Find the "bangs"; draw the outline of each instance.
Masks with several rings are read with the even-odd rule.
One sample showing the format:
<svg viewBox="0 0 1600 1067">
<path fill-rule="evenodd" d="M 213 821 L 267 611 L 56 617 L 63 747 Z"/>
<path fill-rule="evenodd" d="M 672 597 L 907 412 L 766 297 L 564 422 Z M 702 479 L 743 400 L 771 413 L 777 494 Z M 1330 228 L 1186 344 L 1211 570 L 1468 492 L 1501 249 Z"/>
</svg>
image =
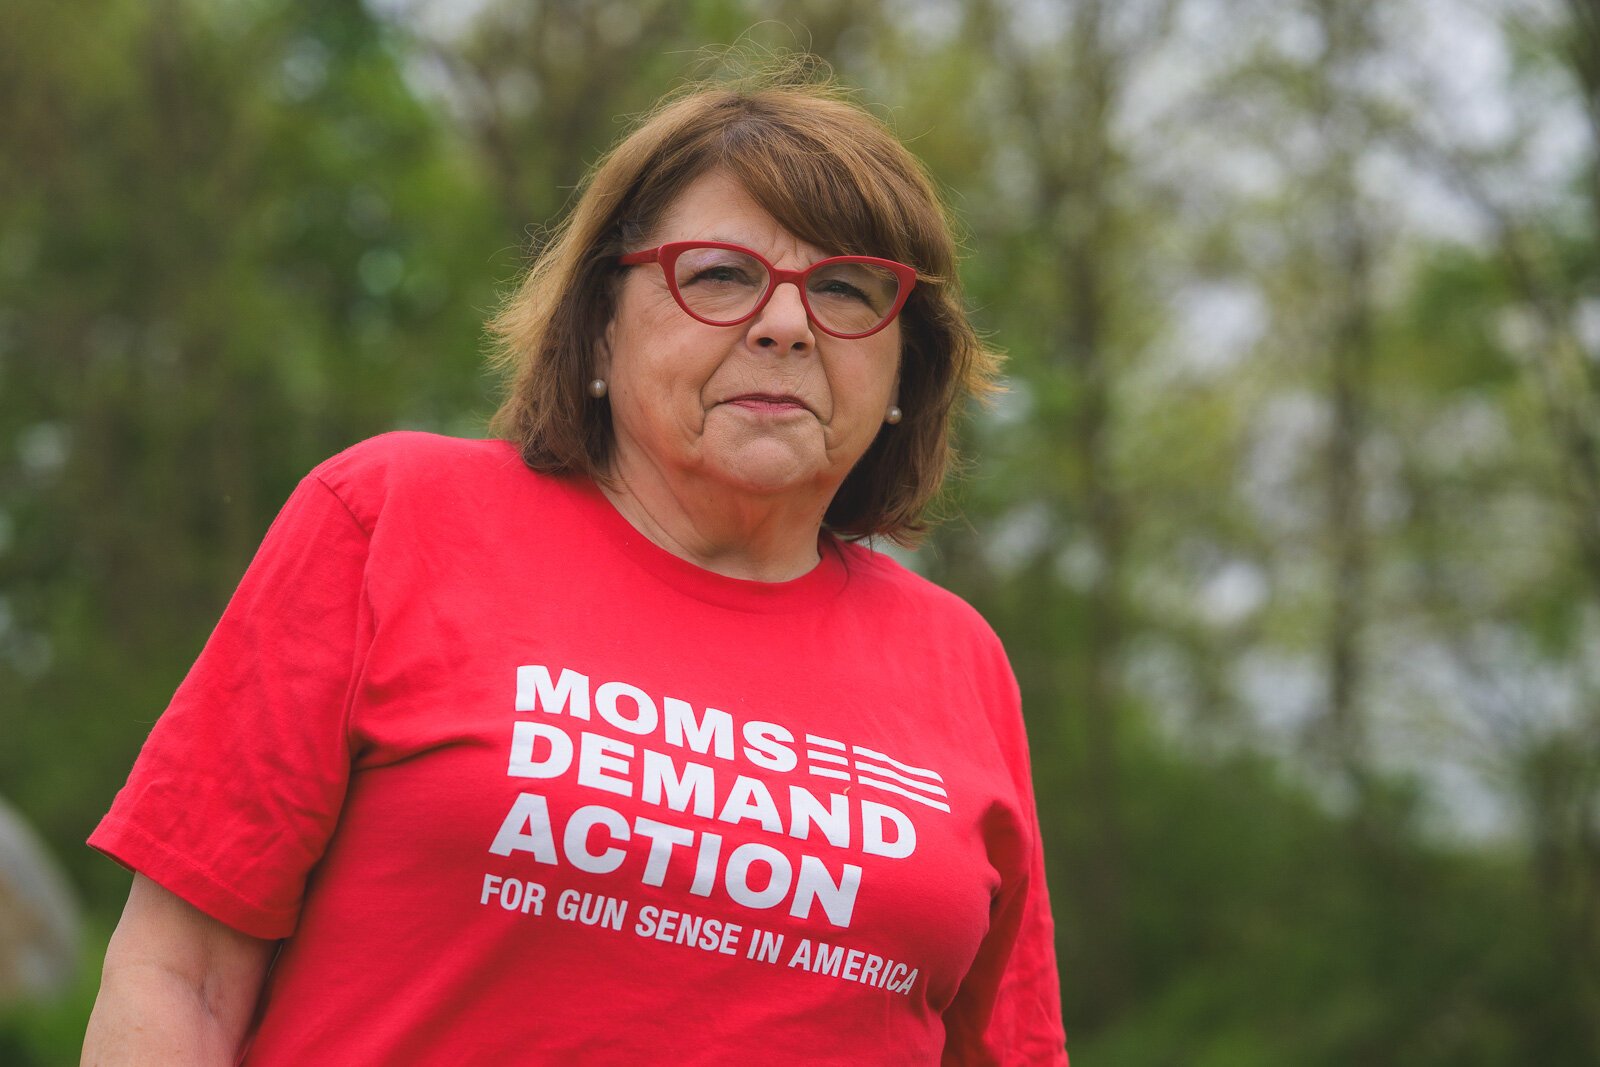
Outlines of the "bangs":
<svg viewBox="0 0 1600 1067">
<path fill-rule="evenodd" d="M 789 137 L 769 138 L 747 124 L 729 129 L 726 146 L 717 166 L 735 177 L 756 202 L 784 228 L 806 242 L 835 255 L 869 255 L 900 260 L 907 250 L 892 238 L 897 220 L 884 218 L 885 204 L 875 203 L 839 160 L 819 146 L 800 143 Z"/>
<path fill-rule="evenodd" d="M 914 207 L 926 205 L 921 176 L 908 172 L 905 158 L 872 149 L 883 136 L 869 117 L 851 109 L 841 109 L 851 129 L 811 101 L 800 114 L 763 114 L 764 109 L 747 108 L 719 131 L 709 164 L 732 175 L 765 211 L 797 238 L 835 255 L 870 255 L 907 263 L 929 280 L 948 274 L 946 227 L 932 231 Z"/>
</svg>

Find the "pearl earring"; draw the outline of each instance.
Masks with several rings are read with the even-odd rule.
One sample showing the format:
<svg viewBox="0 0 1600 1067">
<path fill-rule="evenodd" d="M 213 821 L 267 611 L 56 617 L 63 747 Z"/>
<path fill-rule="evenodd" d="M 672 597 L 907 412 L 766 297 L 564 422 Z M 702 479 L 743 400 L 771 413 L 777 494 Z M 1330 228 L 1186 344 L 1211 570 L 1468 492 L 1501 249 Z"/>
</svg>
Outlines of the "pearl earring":
<svg viewBox="0 0 1600 1067">
<path fill-rule="evenodd" d="M 590 396 L 596 399 L 604 398 L 609 390 L 605 379 L 596 378 L 589 383 L 588 390 Z"/>
<path fill-rule="evenodd" d="M 899 424 L 902 420 L 903 416 L 902 410 L 897 406 L 890 406 L 887 411 L 885 420 L 888 424 L 893 425 Z"/>
</svg>

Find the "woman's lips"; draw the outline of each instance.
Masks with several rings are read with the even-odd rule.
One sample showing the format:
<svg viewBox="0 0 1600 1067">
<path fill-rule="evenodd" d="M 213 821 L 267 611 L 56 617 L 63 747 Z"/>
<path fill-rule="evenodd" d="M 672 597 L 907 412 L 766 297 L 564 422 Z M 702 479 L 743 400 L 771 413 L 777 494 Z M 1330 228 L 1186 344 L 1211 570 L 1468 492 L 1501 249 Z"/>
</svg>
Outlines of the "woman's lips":
<svg viewBox="0 0 1600 1067">
<path fill-rule="evenodd" d="M 744 394 L 727 399 L 723 402 L 754 412 L 775 414 L 793 411 L 809 411 L 808 407 L 799 399 L 791 395 L 781 394 Z"/>
</svg>

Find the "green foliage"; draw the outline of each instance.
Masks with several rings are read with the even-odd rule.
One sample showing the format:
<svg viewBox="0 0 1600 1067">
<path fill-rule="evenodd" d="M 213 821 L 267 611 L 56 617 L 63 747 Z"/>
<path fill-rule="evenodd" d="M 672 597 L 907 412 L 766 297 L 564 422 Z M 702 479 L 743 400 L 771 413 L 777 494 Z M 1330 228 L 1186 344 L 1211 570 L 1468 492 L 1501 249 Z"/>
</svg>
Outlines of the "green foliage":
<svg viewBox="0 0 1600 1067">
<path fill-rule="evenodd" d="M 182 4 L 175 19 L 142 5 L 108 3 L 37 13 L 38 51 L 18 53 L 36 107 L 13 118 L 0 186 L 16 192 L 0 207 L 12 269 L 0 277 L 0 300 L 8 330 L 0 431 L 23 455 L 3 470 L 6 522 L 16 533 L 0 569 L 14 623 L 13 656 L 0 669 L 0 707 L 53 710 L 18 717 L 0 762 L 0 782 L 57 842 L 83 839 L 283 498 L 309 466 L 349 442 L 397 424 L 459 427 L 488 405 L 478 357 L 481 310 L 493 300 L 495 223 L 469 170 L 444 150 L 444 126 L 406 87 L 382 28 L 359 8 L 263 4 L 223 12 Z M 87 71 L 62 37 L 101 38 L 107 26 L 120 27 L 123 44 Z M 106 866 L 73 847 L 66 859 L 105 909 Z M 59 751 L 71 737 L 75 776 L 35 754 Z"/>
<path fill-rule="evenodd" d="M 1544 963 L 1524 950 L 1537 935 L 1510 866 L 1491 857 L 1466 857 L 1423 844 L 1405 798 L 1362 821 L 1330 818 L 1262 759 L 1234 756 L 1209 765 L 1149 752 L 1133 767 L 1141 786 L 1129 823 L 1136 880 L 1134 947 L 1143 995 L 1138 1011 L 1074 1046 L 1087 1061 L 1126 1064 L 1192 1063 L 1243 1064 L 1386 1062 L 1417 1064 L 1501 1063 L 1530 1047 L 1544 1047 L 1560 1062 L 1559 1049 L 1577 1047 L 1582 1034 L 1568 1023 L 1537 1034 L 1525 1027 L 1523 991 L 1540 982 Z M 1067 972 L 1067 1004 L 1081 998 L 1094 976 Z"/>
<path fill-rule="evenodd" d="M 0 421 L 0 792 L 27 812 L 63 859 L 102 933 L 115 919 L 128 875 L 82 846 L 282 500 L 311 465 L 361 437 L 400 426 L 476 435 L 494 402 L 481 324 L 595 159 L 661 92 L 765 48 L 814 47 L 911 143 L 949 194 L 964 229 L 963 279 L 978 323 L 1008 355 L 1012 391 L 960 428 L 974 472 L 949 492 L 960 511 L 914 562 L 977 604 L 1006 640 L 1025 695 L 1058 922 L 1067 1026 L 1080 1062 L 1117 1064 L 1582 1063 L 1598 1057 L 1594 846 L 1599 682 L 1590 668 L 1600 586 L 1581 560 L 1581 436 L 1556 424 L 1551 408 L 1592 402 L 1580 335 L 1600 255 L 1588 158 L 1530 218 L 1502 219 L 1521 245 L 1411 234 L 1360 179 L 1363 163 L 1424 127 L 1366 74 L 1407 57 L 1371 4 L 1266 4 L 1202 48 L 1177 36 L 1205 5 L 1014 5 L 995 0 L 878 7 L 803 0 L 494 3 L 454 35 L 357 3 L 27 0 L 7 6 L 0 42 Z M 1330 760 L 1323 739 L 1340 631 L 1356 637 L 1352 710 L 1377 735 L 1398 723 L 1489 778 L 1514 820 L 1492 844 L 1452 839 L 1420 767 L 1387 760 L 1381 739 Z M 102 935 L 71 997 L 0 1014 L 0 1063 L 71 1063 L 92 997 Z M 1195 84 L 1164 118 L 1137 121 L 1141 71 L 1204 53 L 1179 65 Z M 1560 68 L 1548 35 L 1510 28 L 1520 78 Z M 1219 293 L 1257 317 L 1213 359 Z M 1410 661 L 1442 659 L 1458 688 L 1432 690 Z M 1553 335 L 1582 357 L 1549 389 Z M 1332 442 L 1341 424 L 1355 444 L 1342 461 Z M 1254 176 L 1230 188 L 1226 163 Z"/>
<path fill-rule="evenodd" d="M 98 991 L 101 964 L 110 932 L 96 925 L 86 938 L 77 979 L 63 996 L 47 1002 L 25 1002 L 0 1006 L 0 1062 L 10 1067 L 69 1067 L 79 1062 L 85 1026 Z"/>
</svg>

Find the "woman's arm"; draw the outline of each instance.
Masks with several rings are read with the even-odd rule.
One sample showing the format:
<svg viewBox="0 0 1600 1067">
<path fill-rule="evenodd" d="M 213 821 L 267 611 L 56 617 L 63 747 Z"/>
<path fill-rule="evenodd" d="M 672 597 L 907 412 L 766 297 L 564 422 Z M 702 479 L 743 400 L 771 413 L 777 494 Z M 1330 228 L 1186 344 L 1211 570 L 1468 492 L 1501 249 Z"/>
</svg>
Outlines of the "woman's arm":
<svg viewBox="0 0 1600 1067">
<path fill-rule="evenodd" d="M 101 986 L 89 1023 L 81 1060 L 86 1067 L 145 1064 L 182 1065 L 233 1065 L 277 942 L 250 937 L 209 916 L 145 876 L 136 874 L 125 909 L 107 950 Z"/>
</svg>

